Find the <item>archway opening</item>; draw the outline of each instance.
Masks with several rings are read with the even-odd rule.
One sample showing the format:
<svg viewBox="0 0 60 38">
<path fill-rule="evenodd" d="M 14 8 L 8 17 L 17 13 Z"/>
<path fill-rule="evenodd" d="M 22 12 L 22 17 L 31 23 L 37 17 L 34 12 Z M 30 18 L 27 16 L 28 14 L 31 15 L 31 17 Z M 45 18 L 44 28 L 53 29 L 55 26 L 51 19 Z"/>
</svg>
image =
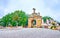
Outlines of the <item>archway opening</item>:
<svg viewBox="0 0 60 38">
<path fill-rule="evenodd" d="M 36 25 L 36 20 L 32 20 L 32 25 Z"/>
</svg>

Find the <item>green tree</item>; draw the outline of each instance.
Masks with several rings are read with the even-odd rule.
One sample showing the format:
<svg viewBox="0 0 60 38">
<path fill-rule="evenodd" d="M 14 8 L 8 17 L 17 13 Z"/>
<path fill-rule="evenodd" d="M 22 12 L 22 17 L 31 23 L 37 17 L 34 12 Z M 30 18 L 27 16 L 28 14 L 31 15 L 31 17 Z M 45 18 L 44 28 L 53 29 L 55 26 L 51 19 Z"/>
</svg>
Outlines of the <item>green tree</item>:
<svg viewBox="0 0 60 38">
<path fill-rule="evenodd" d="M 46 16 L 42 17 L 42 18 L 46 24 L 46 20 L 49 19 L 47 20 L 54 19 L 48 16 Z"/>
<path fill-rule="evenodd" d="M 8 14 L 1 19 L 1 25 L 4 26 L 8 26 L 10 24 L 13 26 L 17 26 L 15 25 L 22 26 L 26 26 L 28 18 L 28 17 L 25 13 L 25 12 L 21 10 L 22 11 L 19 10 L 15 10 L 17 11 L 11 12 L 11 14 Z"/>
</svg>

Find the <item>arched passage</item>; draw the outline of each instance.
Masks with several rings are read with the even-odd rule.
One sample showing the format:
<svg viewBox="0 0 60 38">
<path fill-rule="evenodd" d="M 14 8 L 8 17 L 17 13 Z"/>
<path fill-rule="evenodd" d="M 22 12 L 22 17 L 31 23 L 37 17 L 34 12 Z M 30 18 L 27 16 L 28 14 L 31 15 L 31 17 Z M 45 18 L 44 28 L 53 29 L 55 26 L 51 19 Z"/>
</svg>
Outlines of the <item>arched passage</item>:
<svg viewBox="0 0 60 38">
<path fill-rule="evenodd" d="M 36 25 L 36 20 L 32 20 L 31 24 L 32 22 L 32 25 Z"/>
</svg>

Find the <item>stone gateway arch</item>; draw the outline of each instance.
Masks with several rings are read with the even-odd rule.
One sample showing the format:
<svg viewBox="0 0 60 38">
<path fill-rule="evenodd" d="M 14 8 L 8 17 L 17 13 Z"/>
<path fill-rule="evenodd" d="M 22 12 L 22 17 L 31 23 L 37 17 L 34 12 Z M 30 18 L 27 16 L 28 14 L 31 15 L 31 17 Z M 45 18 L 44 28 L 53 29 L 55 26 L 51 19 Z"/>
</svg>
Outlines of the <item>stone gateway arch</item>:
<svg viewBox="0 0 60 38">
<path fill-rule="evenodd" d="M 42 21 L 42 16 L 40 16 L 40 13 L 36 13 L 35 10 L 37 9 L 33 8 L 33 13 L 29 16 L 28 21 L 28 27 L 30 28 L 35 27 L 39 28 L 37 27 L 41 27 Z"/>
</svg>

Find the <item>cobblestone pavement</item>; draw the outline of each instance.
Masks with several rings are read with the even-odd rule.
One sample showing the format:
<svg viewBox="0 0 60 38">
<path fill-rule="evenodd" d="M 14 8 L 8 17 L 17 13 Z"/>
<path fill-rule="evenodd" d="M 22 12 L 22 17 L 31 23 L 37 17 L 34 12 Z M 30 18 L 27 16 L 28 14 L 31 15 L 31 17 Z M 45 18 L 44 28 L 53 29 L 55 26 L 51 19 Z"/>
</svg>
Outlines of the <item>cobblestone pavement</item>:
<svg viewBox="0 0 60 38">
<path fill-rule="evenodd" d="M 23 29 L 19 29 L 15 30 L 16 29 L 12 30 L 2 29 L 0 31 L 0 38 L 60 38 L 60 32 L 58 30 L 54 30 L 41 28 L 21 28 Z"/>
</svg>

